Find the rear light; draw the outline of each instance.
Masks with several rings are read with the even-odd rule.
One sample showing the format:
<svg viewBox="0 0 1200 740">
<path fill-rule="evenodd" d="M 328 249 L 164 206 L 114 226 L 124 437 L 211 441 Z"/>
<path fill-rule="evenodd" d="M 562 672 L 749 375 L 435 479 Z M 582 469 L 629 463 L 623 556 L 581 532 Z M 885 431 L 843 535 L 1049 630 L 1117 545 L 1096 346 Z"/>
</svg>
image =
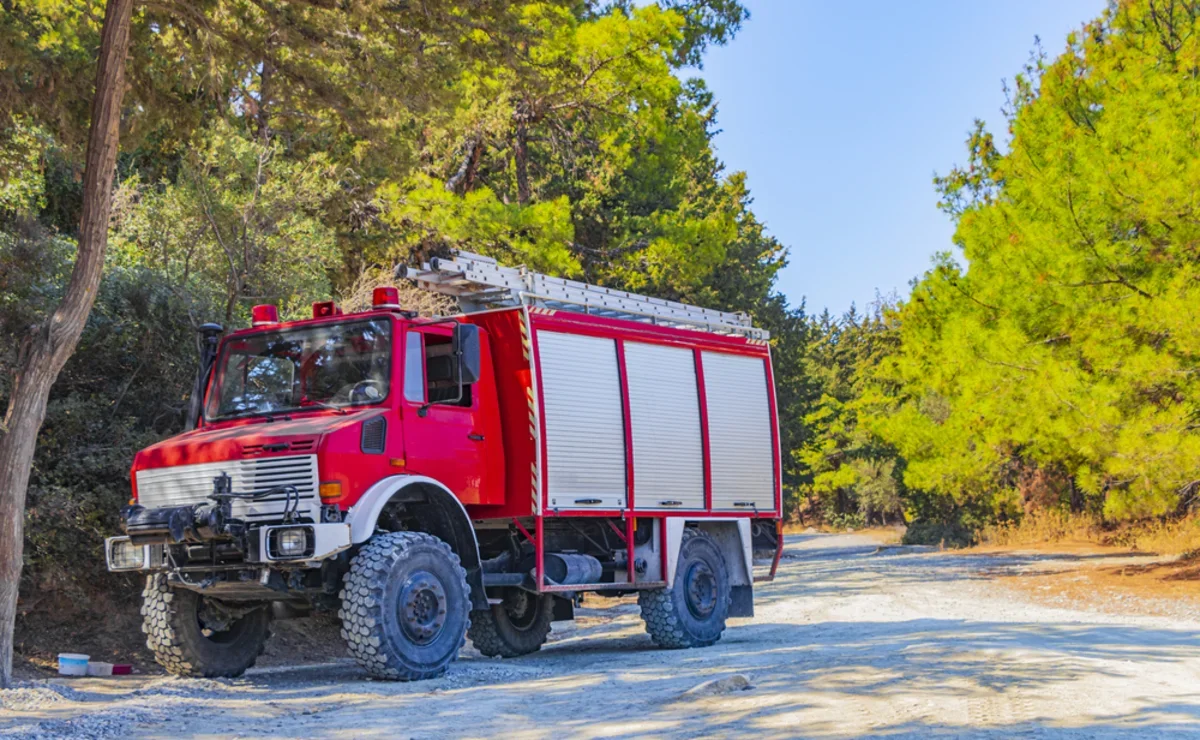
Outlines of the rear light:
<svg viewBox="0 0 1200 740">
<path fill-rule="evenodd" d="M 372 303 L 374 309 L 399 309 L 399 295 L 397 287 L 387 286 L 382 286 L 374 289 Z"/>
<path fill-rule="evenodd" d="M 278 323 L 278 309 L 275 305 L 267 304 L 261 304 L 253 307 L 251 311 L 251 326 L 256 327 Z"/>
<path fill-rule="evenodd" d="M 329 482 L 322 482 L 319 486 L 319 497 L 324 502 L 332 501 L 340 498 L 342 494 L 341 483 L 338 481 L 333 481 Z"/>
<path fill-rule="evenodd" d="M 341 309 L 337 307 L 334 301 L 324 301 L 322 302 L 315 302 L 312 304 L 313 318 L 322 318 L 342 315 Z"/>
<path fill-rule="evenodd" d="M 128 537 L 110 539 L 108 545 L 108 563 L 109 569 L 115 571 L 138 570 L 145 566 L 145 548 L 141 545 L 134 545 Z"/>
</svg>

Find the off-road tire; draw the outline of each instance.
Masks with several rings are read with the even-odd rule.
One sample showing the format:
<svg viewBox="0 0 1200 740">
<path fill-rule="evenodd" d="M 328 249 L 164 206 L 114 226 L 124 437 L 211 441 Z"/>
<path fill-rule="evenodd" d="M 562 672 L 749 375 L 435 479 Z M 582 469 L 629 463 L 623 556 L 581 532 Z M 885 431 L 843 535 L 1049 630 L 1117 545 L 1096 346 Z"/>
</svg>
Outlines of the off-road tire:
<svg viewBox="0 0 1200 740">
<path fill-rule="evenodd" d="M 655 645 L 663 648 L 674 649 L 709 646 L 718 641 L 723 633 L 731 601 L 731 587 L 726 564 L 719 548 L 709 535 L 701 530 L 688 527 L 683 533 L 674 582 L 671 587 L 639 591 L 638 602 L 645 627 Z M 698 586 L 704 597 L 698 601 L 688 594 L 689 585 Z"/>
<path fill-rule="evenodd" d="M 510 658 L 528 654 L 539 650 L 550 634 L 553 615 L 553 596 L 547 594 L 539 595 L 515 590 L 505 597 L 504 603 L 492 605 L 488 610 L 477 610 L 472 613 L 472 620 L 468 635 L 474 645 L 484 656 Z M 527 599 L 520 604 L 514 603 L 517 599 Z"/>
<path fill-rule="evenodd" d="M 221 642 L 204 635 L 197 614 L 204 598 L 191 590 L 170 588 L 165 574 L 152 574 L 147 577 L 142 596 L 143 631 L 147 637 L 147 646 L 154 653 L 156 661 L 169 673 L 180 676 L 205 677 L 235 677 L 241 675 L 254 664 L 263 651 L 270 634 L 270 610 L 264 606 L 246 614 L 237 621 L 228 642 Z"/>
<path fill-rule="evenodd" d="M 431 535 L 417 532 L 376 533 L 355 555 L 344 578 L 339 615 L 342 622 L 342 634 L 350 654 L 372 677 L 393 680 L 419 680 L 439 677 L 458 656 L 470 624 L 470 589 L 459 559 L 445 542 Z M 438 601 L 434 619 L 443 618 L 427 643 L 421 645 L 407 630 L 428 628 L 428 623 L 404 625 L 400 613 L 400 598 L 413 583 L 424 590 L 416 592 L 422 600 L 430 593 Z M 430 577 L 438 583 L 433 590 L 420 584 L 430 583 Z"/>
</svg>

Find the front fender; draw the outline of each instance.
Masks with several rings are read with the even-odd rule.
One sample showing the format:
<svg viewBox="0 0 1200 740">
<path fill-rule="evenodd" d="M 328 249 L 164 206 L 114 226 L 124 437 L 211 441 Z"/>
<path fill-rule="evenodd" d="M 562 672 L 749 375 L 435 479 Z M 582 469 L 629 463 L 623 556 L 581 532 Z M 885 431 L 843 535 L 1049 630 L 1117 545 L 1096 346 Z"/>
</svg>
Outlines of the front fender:
<svg viewBox="0 0 1200 740">
<path fill-rule="evenodd" d="M 382 512 L 391 503 L 403 503 L 418 523 L 419 529 L 446 541 L 458 556 L 467 574 L 473 608 L 486 609 L 488 605 L 483 585 L 478 544 L 470 518 L 462 504 L 449 488 L 433 478 L 416 475 L 396 475 L 383 479 L 372 486 L 347 512 L 346 521 L 350 526 L 350 539 L 353 544 L 365 543 L 374 533 Z"/>
</svg>

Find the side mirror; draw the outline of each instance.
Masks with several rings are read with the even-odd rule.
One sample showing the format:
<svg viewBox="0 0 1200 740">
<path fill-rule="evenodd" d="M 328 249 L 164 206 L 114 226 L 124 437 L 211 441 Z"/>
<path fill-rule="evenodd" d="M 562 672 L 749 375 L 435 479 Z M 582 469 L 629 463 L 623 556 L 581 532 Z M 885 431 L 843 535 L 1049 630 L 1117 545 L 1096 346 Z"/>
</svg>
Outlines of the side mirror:
<svg viewBox="0 0 1200 740">
<path fill-rule="evenodd" d="M 199 327 L 198 332 L 200 336 L 200 361 L 197 374 L 189 401 L 189 406 L 186 424 L 186 429 L 190 430 L 196 428 L 202 415 L 203 397 L 216 357 L 220 337 L 224 330 L 220 325 L 213 323 L 207 323 Z"/>
<path fill-rule="evenodd" d="M 452 338 L 452 353 L 456 360 L 457 381 L 464 385 L 478 382 L 481 374 L 481 354 L 479 332 L 478 325 L 458 323 L 454 327 Z"/>
</svg>

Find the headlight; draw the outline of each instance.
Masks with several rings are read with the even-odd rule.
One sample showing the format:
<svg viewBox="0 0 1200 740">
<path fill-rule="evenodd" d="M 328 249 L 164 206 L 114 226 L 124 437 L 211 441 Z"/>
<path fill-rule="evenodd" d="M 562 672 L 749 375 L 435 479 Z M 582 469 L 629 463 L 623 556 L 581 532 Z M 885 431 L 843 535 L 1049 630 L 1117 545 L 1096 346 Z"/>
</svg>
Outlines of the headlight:
<svg viewBox="0 0 1200 740">
<path fill-rule="evenodd" d="M 312 554 L 314 543 L 311 527 L 286 527 L 271 529 L 268 536 L 268 558 L 273 559 L 295 559 L 304 557 Z"/>
<path fill-rule="evenodd" d="M 108 568 L 113 571 L 130 570 L 138 570 L 145 567 L 145 548 L 141 545 L 135 545 L 127 538 L 111 538 L 108 542 Z"/>
</svg>

